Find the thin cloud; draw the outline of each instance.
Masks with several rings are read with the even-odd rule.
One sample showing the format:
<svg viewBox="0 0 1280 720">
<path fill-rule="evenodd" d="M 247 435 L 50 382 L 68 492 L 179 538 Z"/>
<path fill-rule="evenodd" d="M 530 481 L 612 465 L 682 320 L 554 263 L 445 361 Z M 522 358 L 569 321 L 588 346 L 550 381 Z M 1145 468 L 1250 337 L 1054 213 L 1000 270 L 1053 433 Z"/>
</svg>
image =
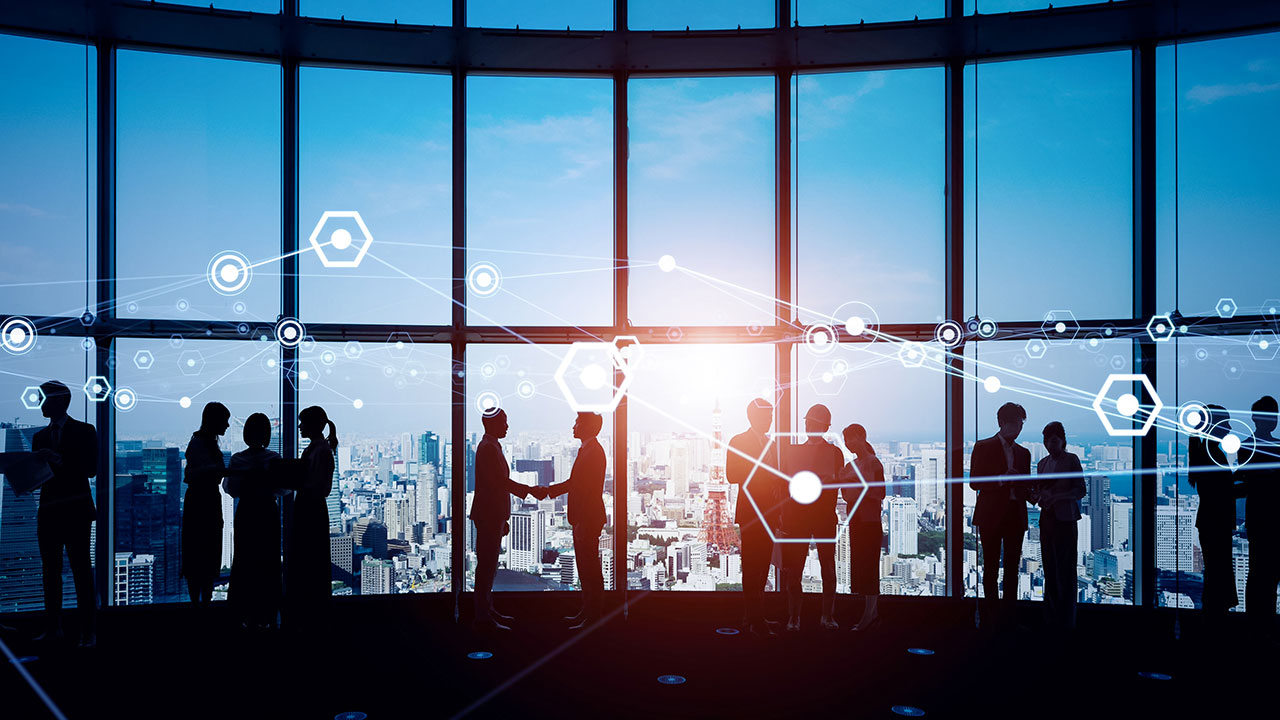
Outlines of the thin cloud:
<svg viewBox="0 0 1280 720">
<path fill-rule="evenodd" d="M 1249 82 L 1247 83 L 1204 85 L 1198 85 L 1191 88 L 1186 92 L 1186 99 L 1194 107 L 1206 106 L 1233 97 L 1268 93 L 1280 90 L 1280 82 L 1268 83 Z"/>
<path fill-rule="evenodd" d="M 31 217 L 49 217 L 51 214 L 40 208 L 25 204 L 17 203 L 0 203 L 0 212 L 6 212 L 23 215 Z"/>
</svg>

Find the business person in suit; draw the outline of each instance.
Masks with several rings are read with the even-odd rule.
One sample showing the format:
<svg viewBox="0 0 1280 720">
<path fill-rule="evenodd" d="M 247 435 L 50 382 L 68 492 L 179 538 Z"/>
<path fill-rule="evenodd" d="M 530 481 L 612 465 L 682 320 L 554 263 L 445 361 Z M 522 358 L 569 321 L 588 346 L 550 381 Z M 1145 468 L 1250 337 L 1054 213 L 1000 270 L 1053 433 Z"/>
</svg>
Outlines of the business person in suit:
<svg viewBox="0 0 1280 720">
<path fill-rule="evenodd" d="M 1202 614 L 1207 624 L 1219 625 L 1225 621 L 1229 610 L 1238 604 L 1232 555 L 1232 539 L 1236 526 L 1236 498 L 1243 496 L 1244 488 L 1233 475 L 1228 458 L 1222 447 L 1222 441 L 1229 432 L 1229 413 L 1221 405 L 1207 405 L 1209 417 L 1205 433 L 1191 436 L 1188 445 L 1188 481 L 1198 493 L 1200 499 L 1195 522 L 1202 550 L 1203 573 Z"/>
<path fill-rule="evenodd" d="M 203 408 L 201 426 L 192 436 L 184 454 L 186 464 L 184 478 L 187 488 L 184 496 L 181 533 L 182 553 L 182 575 L 186 578 L 189 597 L 192 603 L 205 608 L 211 603 L 214 585 L 220 574 L 223 524 L 220 485 L 226 473 L 224 458 L 217 439 L 229 428 L 230 412 L 222 403 L 210 402 Z"/>
<path fill-rule="evenodd" d="M 80 647 L 96 646 L 96 601 L 90 555 L 91 526 L 96 516 L 89 480 L 97 475 L 97 436 L 94 426 L 71 418 L 67 413 L 71 400 L 71 391 L 61 382 L 49 381 L 40 385 L 45 397 L 41 414 L 51 422 L 47 427 L 36 432 L 32 440 L 32 451 L 48 464 L 54 476 L 41 486 L 37 516 L 37 542 L 41 557 L 46 629 L 36 640 L 60 641 L 63 637 L 61 618 L 63 586 L 62 570 L 64 548 L 71 568 L 81 620 Z"/>
<path fill-rule="evenodd" d="M 602 416 L 596 413 L 580 412 L 573 427 L 573 437 L 580 440 L 581 444 L 568 480 L 533 491 L 534 496 L 552 498 L 568 494 L 568 520 L 571 525 L 575 557 L 583 595 L 583 608 L 577 615 L 565 618 L 572 623 L 570 629 L 579 630 L 586 628 L 602 616 L 604 584 L 599 549 L 599 539 L 607 520 L 603 497 L 606 457 L 598 438 L 602 425 Z"/>
<path fill-rule="evenodd" d="M 779 532 L 782 502 L 786 496 L 786 479 L 780 475 L 779 457 L 776 445 L 771 446 L 766 434 L 773 422 L 773 406 L 766 400 L 758 398 L 750 402 L 747 408 L 749 428 L 731 439 L 726 459 L 726 477 L 729 482 L 739 487 L 734 518 L 740 529 L 744 615 L 742 624 L 759 637 L 775 637 L 777 623 L 766 619 L 763 606 L 764 595 L 774 544 L 768 529 Z"/>
<path fill-rule="evenodd" d="M 1006 403 L 997 410 L 998 431 L 994 436 L 978 441 L 973 448 L 970 466 L 970 487 L 978 493 L 972 521 L 978 530 L 983 553 L 983 587 L 987 608 L 996 607 L 1000 586 L 998 576 L 1003 551 L 1004 578 L 1003 583 L 1005 608 L 1010 610 L 1015 607 L 1019 565 L 1024 532 L 1028 529 L 1027 501 L 1029 497 L 1030 451 L 1016 443 L 1026 419 L 1025 408 L 1015 403 Z M 1016 476 L 1007 481 L 1004 476 Z"/>
<path fill-rule="evenodd" d="M 864 598 L 864 608 L 860 621 L 850 630 L 859 631 L 870 629 L 879 621 L 878 606 L 881 549 L 883 541 L 881 516 L 886 493 L 886 487 L 883 466 L 867 439 L 866 429 L 861 424 L 851 424 L 842 431 L 846 447 L 855 457 L 854 461 L 846 465 L 840 476 L 840 483 L 847 486 L 840 491 L 848 507 L 854 509 L 846 530 L 850 535 L 851 573 L 851 592 Z M 859 474 L 866 484 L 865 488 L 858 482 Z"/>
<path fill-rule="evenodd" d="M 493 609 L 492 589 L 496 574 L 502 538 L 509 532 L 511 496 L 526 497 L 532 489 L 510 479 L 510 470 L 499 440 L 506 437 L 509 429 L 507 415 L 501 408 L 494 408 L 484 413 L 482 420 L 485 431 L 476 451 L 475 466 L 475 488 L 470 517 L 475 526 L 475 615 L 473 626 L 479 630 L 509 630 L 507 623 L 515 619 Z"/>
<path fill-rule="evenodd" d="M 1252 418 L 1255 428 L 1253 451 L 1244 470 L 1246 499 L 1246 526 L 1249 542 L 1249 572 L 1246 583 L 1246 611 L 1259 639 L 1267 639 L 1273 633 L 1277 594 L 1277 586 L 1280 581 L 1280 529 L 1275 518 L 1276 509 L 1280 504 L 1280 472 L 1273 468 L 1257 469 L 1251 465 L 1262 467 L 1280 462 L 1280 440 L 1273 435 L 1277 425 L 1278 402 L 1273 396 L 1265 396 L 1252 404 Z"/>
<path fill-rule="evenodd" d="M 1055 420 L 1043 428 L 1043 443 L 1049 454 L 1038 462 L 1036 475 L 1049 476 L 1035 484 L 1035 497 L 1041 508 L 1039 527 L 1045 579 L 1045 607 L 1050 626 L 1060 631 L 1069 631 L 1075 627 L 1077 592 L 1076 570 L 1077 522 L 1081 517 L 1079 502 L 1087 492 L 1080 457 L 1066 451 L 1065 427 Z"/>
<path fill-rule="evenodd" d="M 784 584 L 787 590 L 789 616 L 786 629 L 793 632 L 800 629 L 802 598 L 802 574 L 811 541 L 815 541 L 822 580 L 822 593 L 820 626 L 825 630 L 839 630 L 834 617 L 834 607 L 836 584 L 835 556 L 838 519 L 836 512 L 838 489 L 826 487 L 834 485 L 844 465 L 843 453 L 822 436 L 830 429 L 831 413 L 825 405 L 817 404 L 809 409 L 804 417 L 807 442 L 788 448 L 787 472 L 793 479 L 802 471 L 814 472 L 823 487 L 811 503 L 798 502 L 789 490 L 782 512 L 783 535 L 790 541 L 783 545 L 784 571 Z"/>
</svg>

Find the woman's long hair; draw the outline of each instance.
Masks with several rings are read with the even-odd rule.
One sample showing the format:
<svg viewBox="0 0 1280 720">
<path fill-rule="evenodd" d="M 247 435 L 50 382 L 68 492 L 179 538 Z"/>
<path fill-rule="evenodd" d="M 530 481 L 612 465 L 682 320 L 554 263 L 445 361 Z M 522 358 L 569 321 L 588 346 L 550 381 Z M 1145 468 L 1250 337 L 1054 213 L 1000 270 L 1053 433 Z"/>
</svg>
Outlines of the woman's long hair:
<svg viewBox="0 0 1280 720">
<path fill-rule="evenodd" d="M 198 431 L 201 434 L 209 436 L 216 444 L 217 440 L 217 434 L 213 431 L 212 427 L 217 423 L 230 420 L 231 414 L 227 407 L 219 402 L 209 402 L 203 407 L 202 414 L 201 425 Z"/>
<path fill-rule="evenodd" d="M 325 439 L 331 450 L 336 450 L 339 444 L 335 424 L 329 419 L 325 410 L 320 406 L 310 406 L 301 411 L 299 418 L 306 422 L 327 426 L 328 435 Z"/>
<path fill-rule="evenodd" d="M 847 447 L 850 443 L 851 437 L 860 444 L 865 445 L 872 456 L 877 455 L 874 449 L 867 441 L 867 433 L 864 425 L 856 424 L 851 424 L 844 428 L 843 433 Z"/>
</svg>

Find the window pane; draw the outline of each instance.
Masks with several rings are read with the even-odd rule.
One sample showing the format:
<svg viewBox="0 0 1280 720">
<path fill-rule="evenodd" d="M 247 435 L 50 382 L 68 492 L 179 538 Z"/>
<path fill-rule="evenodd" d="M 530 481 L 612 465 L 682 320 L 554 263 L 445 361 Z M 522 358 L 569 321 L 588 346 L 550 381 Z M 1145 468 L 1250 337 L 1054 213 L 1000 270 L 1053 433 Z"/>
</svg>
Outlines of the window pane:
<svg viewBox="0 0 1280 720">
<path fill-rule="evenodd" d="M 731 29 L 739 26 L 747 28 L 770 28 L 776 25 L 774 0 L 705 0 L 695 3 L 685 3 L 674 0 L 631 0 L 628 5 L 630 30 L 680 30 Z"/>
<path fill-rule="evenodd" d="M 473 77 L 468 79 L 467 208 L 469 323 L 492 325 L 607 325 L 612 323 L 613 214 L 612 81 L 596 79 Z"/>
<path fill-rule="evenodd" d="M 96 93 L 96 49 L 89 46 L 0 35 L 0 67 L 14 69 L 0 76 L 0 130 L 0 233 L 0 313 L 77 316 L 93 306 L 96 293 L 89 279 L 90 261 L 96 257 Z"/>
<path fill-rule="evenodd" d="M 628 393 L 628 588 L 648 590 L 742 590 L 740 535 L 734 525 L 736 502 L 747 502 L 724 477 L 726 450 L 717 448 L 717 440 L 725 443 L 747 427 L 745 408 L 763 392 L 771 398 L 774 386 L 774 348 L 768 345 L 682 345 L 646 346 Z M 771 570 L 770 587 L 778 589 L 778 578 Z"/>
<path fill-rule="evenodd" d="M 299 77 L 299 235 L 302 315 L 306 321 L 448 324 L 451 304 L 451 81 L 449 76 L 304 67 Z"/>
<path fill-rule="evenodd" d="M 118 312 L 121 317 L 179 318 L 195 321 L 242 317 L 255 320 L 275 320 L 280 310 L 281 144 L 281 73 L 279 65 L 123 50 L 118 52 L 117 217 Z"/>
<path fill-rule="evenodd" d="M 297 380 L 300 407 L 322 405 L 337 428 L 340 440 L 336 454 L 338 481 L 329 497 L 332 576 L 336 595 L 443 592 L 451 590 L 450 399 L 450 352 L 447 345 L 415 344 L 405 336 L 392 336 L 387 343 L 318 343 L 309 351 L 304 348 L 296 369 L 286 375 Z"/>
<path fill-rule="evenodd" d="M 581 443 L 571 435 L 577 417 L 553 378 L 570 345 L 473 345 L 467 349 L 467 507 L 469 516 L 475 489 L 475 451 L 485 432 L 480 407 L 500 406 L 508 414 L 509 434 L 501 442 L 514 481 L 527 485 L 544 486 L 568 480 Z M 581 588 L 568 512 L 568 496 L 540 500 L 511 496 L 511 532 L 503 540 L 494 591 L 577 590 Z M 599 441 L 606 455 L 603 501 L 608 521 L 601 534 L 599 547 L 605 590 L 614 589 L 614 485 L 612 415 L 604 412 Z M 474 524 L 468 520 L 466 588 L 474 589 L 476 556 Z"/>
<path fill-rule="evenodd" d="M 1076 317 L 1128 317 L 1132 307 L 1132 176 L 1131 55 L 1127 51 L 972 65 L 966 67 L 966 303 L 969 313 L 997 320 L 1038 320 L 1051 311 L 1072 311 Z"/>
<path fill-rule="evenodd" d="M 853 423 L 862 424 L 884 470 L 885 496 L 880 515 L 884 537 L 875 574 L 881 593 L 920 596 L 945 596 L 945 490 L 946 468 L 944 420 L 944 376 L 933 363 L 920 367 L 907 367 L 898 358 L 899 345 L 882 342 L 841 344 L 819 356 L 804 348 L 796 349 L 796 418 L 803 418 L 811 406 L 821 402 L 833 413 L 830 440 L 843 449 L 843 429 Z M 853 573 L 851 535 L 841 531 L 837 543 L 837 592 L 850 592 Z M 817 591 L 821 586 L 816 547 L 811 547 L 803 581 L 806 590 Z M 848 506 L 843 498 L 836 504 L 839 521 L 847 519 Z M 803 430 L 803 419 L 796 420 L 798 430 Z M 846 462 L 853 456 L 845 449 Z"/>
<path fill-rule="evenodd" d="M 69 414 L 76 419 L 96 425 L 96 404 L 90 403 L 83 389 L 92 367 L 94 352 L 87 352 L 79 338 L 42 335 L 31 350 L 21 355 L 0 352 L 0 396 L 6 399 L 7 421 L 0 423 L 3 440 L 0 451 L 8 452 L 30 451 L 33 435 L 50 424 L 41 415 L 39 394 L 33 398 L 31 388 L 49 380 L 57 380 L 68 386 L 72 393 Z M 0 613 L 43 610 L 42 570 L 36 532 L 40 491 L 20 496 L 16 495 L 8 479 L 0 473 Z M 63 560 L 63 607 L 75 607 L 75 591 L 69 565 Z M 96 498 L 96 480 L 89 480 L 90 486 Z"/>
<path fill-rule="evenodd" d="M 630 320 L 637 325 L 743 325 L 772 323 L 774 312 L 774 79 L 770 77 L 636 79 L 629 83 L 630 138 L 629 175 Z M 674 270 L 660 260 L 667 255 L 674 259 Z"/>
<path fill-rule="evenodd" d="M 1232 298 L 1240 314 L 1275 314 L 1271 307 L 1280 305 L 1280 288 L 1276 287 L 1273 269 L 1280 261 L 1280 244 L 1275 242 L 1275 228 L 1280 225 L 1280 140 L 1272 130 L 1272 119 L 1280 112 L 1280 33 L 1198 42 L 1160 47 L 1158 56 L 1159 98 L 1160 218 L 1161 286 L 1162 311 L 1176 306 L 1186 315 L 1213 315 L 1220 298 Z"/>
<path fill-rule="evenodd" d="M 966 383 L 965 466 L 968 470 L 974 443 L 997 434 L 996 410 L 1007 401 L 1023 405 L 1028 417 L 1017 443 L 1031 451 L 1031 474 L 1047 453 L 1043 443 L 1043 428 L 1051 421 L 1061 422 L 1066 430 L 1067 451 L 1078 455 L 1086 478 L 1086 493 L 1080 502 L 1075 559 L 1079 602 L 1126 604 L 1133 603 L 1134 531 L 1133 451 L 1132 437 L 1111 437 L 1090 404 L 1110 372 L 1130 373 L 1133 365 L 1131 340 L 1090 338 L 1058 345 L 1049 344 L 1045 353 L 1037 359 L 1022 342 L 986 342 L 966 346 L 966 371 L 984 381 Z M 1044 600 L 1044 581 L 1040 526 L 1041 508 L 1028 505 L 1028 528 L 1023 538 L 1017 597 L 1021 600 Z M 964 488 L 965 555 L 964 562 L 966 596 L 983 595 L 981 553 L 971 522 L 977 493 L 966 484 Z M 1113 398 L 1134 391 L 1131 383 L 1114 386 L 1107 396 Z M 993 394 L 984 382 L 991 376 L 1000 379 Z"/>
<path fill-rule="evenodd" d="M 1166 606 L 1202 608 L 1206 579 L 1216 584 L 1215 575 L 1223 578 L 1230 573 L 1238 613 L 1247 609 L 1246 587 L 1251 558 L 1246 509 L 1249 497 L 1237 499 L 1224 527 L 1208 520 L 1209 536 L 1199 525 L 1199 513 L 1204 509 L 1202 492 L 1208 483 L 1224 481 L 1207 475 L 1204 468 L 1188 469 L 1189 432 L 1163 424 L 1157 427 L 1158 465 L 1167 471 L 1157 489 L 1155 516 L 1157 585 L 1157 602 Z M 1255 434 L 1258 430 L 1251 406 L 1264 395 L 1277 396 L 1270 352 L 1275 350 L 1274 335 L 1252 339 L 1248 336 L 1178 338 L 1160 347 L 1158 374 L 1161 396 L 1170 408 L 1186 408 L 1189 404 L 1216 405 L 1225 408 L 1224 427 L 1243 440 L 1243 449 L 1258 448 Z M 1244 451 L 1226 456 L 1235 473 L 1230 480 L 1248 483 L 1257 479 L 1248 477 L 1251 465 L 1277 461 L 1261 456 L 1248 457 Z M 1250 511 L 1256 520 L 1260 509 L 1256 506 Z M 1262 348 L 1259 339 L 1269 339 L 1267 348 Z M 1259 560 L 1255 550 L 1251 559 Z M 1188 417 L 1180 411 L 1177 417 Z"/>
<path fill-rule="evenodd" d="M 184 484 L 185 452 L 193 434 L 200 426 L 203 407 L 210 402 L 221 402 L 232 412 L 231 426 L 219 442 L 225 458 L 246 448 L 242 436 L 244 420 L 252 413 L 264 413 L 272 422 L 271 450 L 280 449 L 279 346 L 275 341 L 228 341 L 190 340 L 176 336 L 170 339 L 120 339 L 116 348 L 117 369 L 114 504 L 116 604 L 143 604 L 186 601 L 188 594 L 181 576 L 183 565 L 182 512 L 188 485 Z M 223 525 L 218 538 L 221 570 L 213 598 L 225 600 L 234 548 L 234 500 L 220 489 Z M 126 388 L 132 391 L 137 402 L 130 410 L 120 410 L 119 399 Z"/>
<path fill-rule="evenodd" d="M 528 2 L 524 0 L 467 0 L 467 25 L 471 27 L 502 28 L 513 28 L 517 26 L 527 29 L 613 30 L 613 0 L 581 0 L 577 2 Z"/>
<path fill-rule="evenodd" d="M 795 4 L 795 19 L 801 25 L 815 26 L 822 25 L 855 24 L 862 22 L 881 22 L 945 17 L 946 7 L 944 0 L 798 0 Z"/>
<path fill-rule="evenodd" d="M 428 25 L 447 26 L 452 24 L 452 3 L 448 0 L 380 0 L 376 2 L 354 2 L 350 0 L 300 0 L 299 15 L 320 18 L 341 18 L 357 21 Z"/>
<path fill-rule="evenodd" d="M 853 300 L 869 305 L 883 322 L 936 322 L 942 319 L 944 297 L 945 205 L 945 74 L 942 68 L 796 76 L 793 92 L 795 104 L 794 217 L 799 314 L 804 322 L 832 322 L 837 309 Z"/>
</svg>

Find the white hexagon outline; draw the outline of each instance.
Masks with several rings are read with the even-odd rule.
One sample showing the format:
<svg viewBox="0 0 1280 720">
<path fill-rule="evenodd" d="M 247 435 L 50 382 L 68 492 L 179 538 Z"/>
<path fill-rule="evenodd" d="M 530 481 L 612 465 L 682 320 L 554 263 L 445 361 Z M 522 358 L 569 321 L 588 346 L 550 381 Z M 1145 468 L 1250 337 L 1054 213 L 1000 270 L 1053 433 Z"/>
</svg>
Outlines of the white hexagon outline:
<svg viewBox="0 0 1280 720">
<path fill-rule="evenodd" d="M 614 411 L 629 387 L 632 377 L 631 370 L 615 345 L 610 342 L 597 342 L 579 341 L 573 343 L 561 362 L 554 375 L 554 380 L 574 412 L 587 412 L 610 413 Z M 593 350 L 603 350 L 610 358 L 616 368 L 622 372 L 622 381 L 613 391 L 610 401 L 606 403 L 582 403 L 577 400 L 565 379 L 565 375 L 572 363 L 574 357 L 577 353 L 588 349 Z"/>
<path fill-rule="evenodd" d="M 1069 310 L 1053 310 L 1046 314 L 1041 326 L 1041 333 L 1047 342 L 1052 345 L 1065 345 L 1069 344 L 1078 338 L 1081 327 L 1073 312 Z M 1069 336 L 1064 339 L 1055 339 L 1056 331 L 1050 332 L 1058 322 L 1062 322 L 1068 329 Z"/>
<path fill-rule="evenodd" d="M 100 403 L 105 401 L 110 395 L 112 390 L 112 386 L 105 376 L 95 375 L 88 378 L 82 389 L 91 402 Z M 91 388 L 96 380 L 103 388 L 100 397 L 95 396 Z"/>
<path fill-rule="evenodd" d="M 428 369 L 424 362 L 417 360 L 407 360 L 401 369 L 401 375 L 404 377 L 407 384 L 416 385 L 424 383 L 428 375 Z"/>
<path fill-rule="evenodd" d="M 413 337 L 407 332 L 401 331 L 397 331 L 389 334 L 388 338 L 385 344 L 388 354 L 391 358 L 399 360 L 407 360 L 410 356 L 412 352 L 414 344 Z M 401 344 L 400 348 L 396 347 L 397 343 Z"/>
<path fill-rule="evenodd" d="M 143 371 L 150 370 L 154 365 L 155 359 L 153 354 L 148 350 L 139 350 L 134 354 L 133 361 L 136 368 Z M 145 363 L 141 360 L 145 357 Z"/>
<path fill-rule="evenodd" d="M 1219 299 L 1215 305 L 1215 311 L 1220 318 L 1225 319 L 1230 319 L 1234 317 L 1238 310 L 1238 306 L 1232 297 L 1224 297 Z"/>
<path fill-rule="evenodd" d="M 1103 386 L 1094 399 L 1092 407 L 1111 437 L 1143 437 L 1148 433 L 1153 425 L 1158 414 L 1165 408 L 1152 383 L 1145 374 L 1123 373 L 1114 373 L 1109 375 Z M 1114 382 L 1136 382 L 1141 382 L 1153 401 L 1153 405 L 1140 429 L 1116 429 L 1111 423 L 1107 413 L 1102 410 L 1102 403 Z"/>
<path fill-rule="evenodd" d="M 917 368 L 923 365 L 927 357 L 927 353 L 923 344 L 915 341 L 905 341 L 900 344 L 897 355 L 904 367 L 911 368 Z M 906 352 L 908 348 L 912 348 L 918 351 L 919 355 L 919 361 L 909 359 Z"/>
<path fill-rule="evenodd" d="M 1254 330 L 1251 334 L 1248 343 L 1249 351 L 1255 360 L 1263 361 L 1274 360 L 1280 350 L 1280 337 L 1274 332 L 1267 330 Z M 1261 341 L 1266 341 L 1269 346 L 1265 349 L 1261 347 Z M 1260 336 L 1270 336 L 1260 338 Z"/>
<path fill-rule="evenodd" d="M 327 268 L 354 268 L 359 266 L 373 240 L 372 236 L 358 211 L 325 211 L 310 235 L 309 242 L 315 251 L 323 266 Z M 316 241 L 325 224 L 332 218 L 353 218 L 366 238 L 360 248 L 354 260 L 347 260 L 343 261 L 330 259 L 324 254 L 323 244 Z"/>
<path fill-rule="evenodd" d="M 842 391 L 848 380 L 848 371 L 838 374 L 838 382 L 833 390 L 829 389 L 820 389 L 821 377 L 822 373 L 818 372 L 819 368 L 824 365 L 832 366 L 829 368 L 834 377 L 836 375 L 834 365 L 840 360 L 827 358 L 822 358 L 813 364 L 809 373 L 808 380 L 813 387 L 813 391 L 818 395 L 827 397 L 836 396 Z"/>
<path fill-rule="evenodd" d="M 27 410 L 40 410 L 46 398 L 45 394 L 39 386 L 28 386 L 21 392 L 21 399 L 22 403 Z M 28 396 L 33 390 L 40 399 L 33 406 L 28 400 Z"/>
<path fill-rule="evenodd" d="M 858 482 L 862 485 L 862 489 L 852 508 L 847 507 L 844 520 L 839 522 L 835 536 L 831 538 L 788 538 L 777 535 L 765 518 L 754 498 L 748 490 L 751 481 L 761 466 L 766 466 L 764 462 L 758 458 L 752 462 L 752 468 L 740 487 L 738 502 L 745 496 L 774 543 L 835 543 L 839 541 L 868 491 L 868 484 L 856 463 L 849 463 L 853 468 Z M 767 456 L 779 435 L 786 435 L 790 437 L 807 437 L 804 433 L 792 434 L 769 433 L 767 443 L 760 457 Z M 790 478 L 780 468 L 770 468 L 776 474 L 790 482 Z"/>
<path fill-rule="evenodd" d="M 354 340 L 350 340 L 345 343 L 343 347 L 343 355 L 350 359 L 358 359 L 362 356 L 363 350 L 362 344 L 358 341 Z"/>
<path fill-rule="evenodd" d="M 1243 367 L 1238 360 L 1233 358 L 1227 360 L 1223 365 L 1223 372 L 1225 377 L 1230 380 L 1236 380 L 1243 376 Z M 1236 375 L 1231 375 L 1229 371 L 1232 367 L 1237 368 L 1240 372 Z"/>
<path fill-rule="evenodd" d="M 314 361 L 307 359 L 298 359 L 282 364 L 285 378 L 296 391 L 303 392 L 314 390 L 319 382 L 319 368 Z M 301 378 L 302 372 L 308 372 L 308 378 Z"/>
<path fill-rule="evenodd" d="M 634 335 L 621 335 L 613 337 L 612 344 L 619 350 L 619 356 L 623 358 L 628 365 L 628 369 L 632 369 L 638 366 L 643 359 L 644 349 L 641 344 L 638 337 Z M 633 348 L 632 353 L 632 357 L 628 358 L 622 354 L 622 349 L 619 345 L 619 341 L 627 341 L 631 341 L 630 348 Z"/>
<path fill-rule="evenodd" d="M 205 365 L 205 361 L 199 350 L 189 350 L 182 353 L 179 357 L 177 363 L 182 374 L 188 376 L 195 376 L 201 373 Z M 192 355 L 197 360 L 195 368 L 189 372 L 185 361 Z"/>
<path fill-rule="evenodd" d="M 1166 342 L 1172 338 L 1175 330 L 1174 325 L 1171 320 L 1171 313 L 1153 315 L 1146 325 L 1146 329 L 1147 333 L 1153 342 Z M 1157 337 L 1154 327 L 1157 321 L 1163 321 L 1168 331 Z"/>
<path fill-rule="evenodd" d="M 1048 341 L 1042 338 L 1030 338 L 1024 347 L 1025 354 L 1031 359 L 1039 360 L 1044 357 L 1047 352 L 1048 346 Z M 1040 348 L 1037 351 L 1032 349 L 1036 347 Z"/>
</svg>

